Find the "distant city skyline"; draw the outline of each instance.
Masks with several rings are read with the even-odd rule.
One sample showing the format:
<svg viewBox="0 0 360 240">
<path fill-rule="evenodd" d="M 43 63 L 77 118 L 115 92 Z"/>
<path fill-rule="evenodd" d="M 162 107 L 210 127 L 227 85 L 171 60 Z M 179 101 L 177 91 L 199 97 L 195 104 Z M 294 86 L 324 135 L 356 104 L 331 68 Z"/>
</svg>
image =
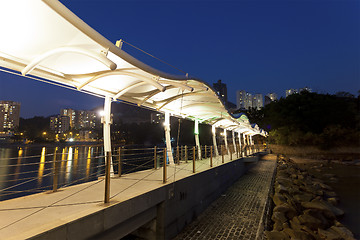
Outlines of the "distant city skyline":
<svg viewBox="0 0 360 240">
<path fill-rule="evenodd" d="M 53 105 L 58 105 L 61 107 L 58 109 L 52 108 L 51 106 L 46 109 L 51 113 L 43 115 L 36 113 L 28 116 L 22 113 L 22 111 L 29 112 L 22 106 L 20 113 L 20 117 L 25 118 L 30 118 L 36 116 L 40 116 L 47 117 L 54 116 L 58 115 L 59 110 L 63 111 L 65 109 L 71 109 L 75 111 L 91 111 L 96 108 L 102 107 L 103 103 L 103 99 L 98 97 L 93 96 L 83 93 L 72 90 L 67 89 L 63 89 L 67 94 L 71 95 L 71 98 L 87 99 L 91 99 L 92 101 L 87 102 L 79 104 L 72 103 L 70 99 L 62 101 L 64 102 L 59 101 Z M 325 92 L 320 92 L 314 91 L 310 88 L 306 86 L 307 87 L 293 88 L 285 89 L 279 94 L 275 92 L 259 93 L 251 93 L 251 102 L 254 102 L 253 98 L 257 97 L 258 98 L 262 97 L 262 101 L 259 105 L 266 106 L 266 97 L 276 98 L 277 100 L 282 97 L 286 97 L 294 93 L 298 93 L 305 90 L 312 92 L 316 92 L 322 94 L 335 94 L 342 91 L 340 90 L 333 93 Z M 225 86 L 225 91 L 226 95 L 222 96 L 215 86 L 212 86 L 219 96 L 227 100 L 227 96 L 230 95 L 226 88 L 227 84 L 221 80 L 217 80 L 219 81 L 213 83 L 213 85 L 220 84 Z M 228 100 L 228 102 L 235 104 L 237 108 L 239 108 L 238 101 L 239 101 L 236 96 L 235 100 Z M 358 92 L 354 91 L 350 93 L 356 97 Z M 237 97 L 237 92 L 242 91 L 249 93 L 244 90 L 236 90 L 235 94 Z M 50 87 L 51 88 L 58 88 L 53 86 L 47 86 L 44 84 L 44 88 Z M 13 101 L 8 99 L 0 99 L 0 101 Z M 36 84 L 42 84 L 41 82 Z M 31 108 L 35 108 L 32 105 Z M 39 109 L 37 106 L 35 109 Z"/>
<path fill-rule="evenodd" d="M 263 94 L 255 93 L 250 93 L 244 90 L 239 90 L 236 92 L 237 98 L 236 103 L 237 109 L 244 109 L 255 108 L 259 110 L 260 109 L 264 107 L 264 99 Z"/>
<path fill-rule="evenodd" d="M 227 85 L 229 102 L 236 103 L 236 90 L 244 89 L 248 92 L 261 94 L 276 93 L 279 97 L 285 97 L 285 90 L 291 88 L 298 89 L 308 86 L 315 92 L 332 94 L 343 91 L 356 95 L 360 87 L 360 6 L 360 2 L 348 0 L 338 1 L 249 1 L 245 0 L 235 1 L 110 1 L 106 4 L 99 0 L 88 1 L 90 2 L 62 0 L 63 4 L 77 15 L 86 23 L 112 42 L 122 39 L 146 51 L 188 73 L 206 82 L 211 86 L 219 79 Z M 0 99 L 21 102 L 21 117 L 28 118 L 35 116 L 50 116 L 58 113 L 58 109 L 66 108 L 90 110 L 103 104 L 103 99 L 18 76 L 0 72 Z M 166 72 L 180 73 L 154 61 L 125 43 L 123 50 L 144 62 Z"/>
</svg>

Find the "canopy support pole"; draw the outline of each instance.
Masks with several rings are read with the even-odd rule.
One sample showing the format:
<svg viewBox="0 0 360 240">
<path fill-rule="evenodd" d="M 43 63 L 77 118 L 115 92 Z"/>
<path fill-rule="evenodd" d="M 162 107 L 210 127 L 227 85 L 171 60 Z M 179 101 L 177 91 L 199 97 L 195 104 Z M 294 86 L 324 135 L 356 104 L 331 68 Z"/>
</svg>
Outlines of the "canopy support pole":
<svg viewBox="0 0 360 240">
<path fill-rule="evenodd" d="M 251 153 L 253 153 L 253 147 L 252 149 L 253 145 L 252 135 L 249 136 L 250 145 Z"/>
<path fill-rule="evenodd" d="M 224 138 L 225 146 L 227 153 L 228 155 L 229 153 L 229 152 L 227 140 L 227 131 L 228 130 L 224 129 Z"/>
<path fill-rule="evenodd" d="M 104 150 L 104 154 L 110 154 L 111 166 L 110 171 L 112 176 L 113 174 L 114 176 L 113 163 L 111 153 L 111 142 L 110 125 L 112 124 L 111 111 L 111 103 L 112 99 L 110 96 L 106 96 L 105 98 L 104 107 L 104 115 L 102 119 L 103 127 Z"/>
<path fill-rule="evenodd" d="M 242 148 L 241 134 L 242 133 L 238 132 L 239 145 L 240 151 L 240 157 L 243 157 Z"/>
<path fill-rule="evenodd" d="M 197 120 L 195 120 L 194 130 L 195 136 L 195 143 L 198 150 L 198 158 L 200 161 L 201 157 L 201 151 L 199 139 L 199 121 Z"/>
<path fill-rule="evenodd" d="M 246 135 L 247 134 L 243 133 L 244 147 L 244 156 L 247 156 L 247 146 L 246 139 Z"/>
<path fill-rule="evenodd" d="M 215 156 L 218 156 L 219 155 L 216 139 L 216 130 L 215 125 L 212 125 L 212 133 L 213 143 Z"/>
<path fill-rule="evenodd" d="M 170 134 L 170 114 L 169 112 L 165 112 L 165 120 L 164 125 L 165 135 L 166 145 L 167 155 L 170 164 L 174 164 L 173 156 L 172 151 L 171 141 Z"/>
<path fill-rule="evenodd" d="M 235 139 L 235 133 L 236 132 L 232 131 L 232 138 L 234 150 L 234 153 L 236 153 L 236 148 L 237 150 Z"/>
</svg>

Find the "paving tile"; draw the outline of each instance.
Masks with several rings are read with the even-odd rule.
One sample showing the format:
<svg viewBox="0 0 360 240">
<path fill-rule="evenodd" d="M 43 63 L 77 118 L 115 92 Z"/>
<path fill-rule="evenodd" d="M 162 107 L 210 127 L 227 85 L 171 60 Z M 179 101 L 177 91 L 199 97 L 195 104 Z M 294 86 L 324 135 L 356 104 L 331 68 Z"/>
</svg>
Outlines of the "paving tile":
<svg viewBox="0 0 360 240">
<path fill-rule="evenodd" d="M 262 221 L 270 191 L 276 163 L 273 159 L 267 159 L 265 158 L 252 167 L 252 168 L 215 201 L 193 222 L 188 225 L 174 240 L 191 239 L 244 239 L 248 240 L 255 239 L 263 239 L 264 222 Z"/>
</svg>

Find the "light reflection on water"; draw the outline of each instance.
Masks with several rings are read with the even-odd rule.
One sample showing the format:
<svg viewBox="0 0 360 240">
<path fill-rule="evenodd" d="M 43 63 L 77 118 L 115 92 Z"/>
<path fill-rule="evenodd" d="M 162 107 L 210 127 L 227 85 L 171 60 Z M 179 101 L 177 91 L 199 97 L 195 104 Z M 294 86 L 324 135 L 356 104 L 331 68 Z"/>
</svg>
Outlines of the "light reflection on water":
<svg viewBox="0 0 360 240">
<path fill-rule="evenodd" d="M 76 152 L 74 152 L 73 161 L 73 168 L 75 169 L 73 169 L 75 177 L 77 176 L 78 166 L 79 150 L 77 146 L 74 151 Z M 85 152 L 85 149 L 84 150 Z"/>
<path fill-rule="evenodd" d="M 74 148 L 70 147 L 68 153 L 66 168 L 66 179 L 65 177 L 66 181 L 67 181 L 71 180 L 70 175 L 72 167 L 73 159 L 73 149 Z"/>
<path fill-rule="evenodd" d="M 90 178 L 89 177 L 90 170 L 91 158 L 93 150 L 93 148 L 89 147 L 88 148 L 87 152 L 87 156 L 86 171 L 86 179 Z"/>
<path fill-rule="evenodd" d="M 44 147 L 43 146 L 40 158 L 40 161 L 38 173 L 38 186 L 40 186 L 42 182 L 43 172 L 44 174 L 45 162 L 45 158 L 46 148 Z"/>
<path fill-rule="evenodd" d="M 94 180 L 103 174 L 103 169 L 104 159 L 94 155 L 97 146 L 79 146 L 75 147 L 62 146 L 14 147 L 0 147 L 0 200 L 4 200 L 38 192 L 44 190 L 51 190 L 53 187 L 53 179 L 56 173 L 57 179 L 57 184 L 59 188 L 65 185 L 70 185 L 76 181 L 76 184 Z M 37 189 L 32 192 L 20 192 L 28 189 Z"/>
<path fill-rule="evenodd" d="M 104 175 L 104 163 L 103 150 L 102 146 L 96 145 L 68 146 L 60 145 L 36 146 L 0 146 L 0 201 L 49 190 L 56 190 L 62 187 L 86 182 L 95 180 Z M 122 167 L 122 174 L 154 168 L 153 158 L 154 154 L 153 149 L 149 148 L 145 149 L 131 146 L 127 146 L 128 148 L 123 147 L 121 160 L 123 164 Z M 117 174 L 118 164 L 118 157 L 115 152 L 113 157 L 115 174 Z"/>
<path fill-rule="evenodd" d="M 15 171 L 15 180 L 17 180 L 20 172 L 22 159 L 23 155 L 23 149 L 21 148 L 19 148 L 18 153 L 18 158 Z"/>
</svg>

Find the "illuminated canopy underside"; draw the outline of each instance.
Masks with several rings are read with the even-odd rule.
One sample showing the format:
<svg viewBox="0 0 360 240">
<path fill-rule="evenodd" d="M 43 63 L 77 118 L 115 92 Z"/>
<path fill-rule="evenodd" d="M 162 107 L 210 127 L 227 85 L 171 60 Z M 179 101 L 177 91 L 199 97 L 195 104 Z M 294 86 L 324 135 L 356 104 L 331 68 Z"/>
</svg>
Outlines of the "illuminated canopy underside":
<svg viewBox="0 0 360 240">
<path fill-rule="evenodd" d="M 238 118 L 233 117 L 224 106 L 222 102 L 214 90 L 204 82 L 184 76 L 171 75 L 152 68 L 134 58 L 109 41 L 86 24 L 58 1 L 48 0 L 10 0 L 0 2 L 0 24 L 1 28 L 0 49 L 0 66 L 20 72 L 23 76 L 30 75 L 82 91 L 102 96 L 109 96 L 116 100 L 121 100 L 133 103 L 162 112 L 169 112 L 173 115 L 195 120 L 222 128 L 252 135 L 259 134 L 265 134 L 257 125 L 251 126 L 247 117 L 243 115 Z"/>
</svg>

